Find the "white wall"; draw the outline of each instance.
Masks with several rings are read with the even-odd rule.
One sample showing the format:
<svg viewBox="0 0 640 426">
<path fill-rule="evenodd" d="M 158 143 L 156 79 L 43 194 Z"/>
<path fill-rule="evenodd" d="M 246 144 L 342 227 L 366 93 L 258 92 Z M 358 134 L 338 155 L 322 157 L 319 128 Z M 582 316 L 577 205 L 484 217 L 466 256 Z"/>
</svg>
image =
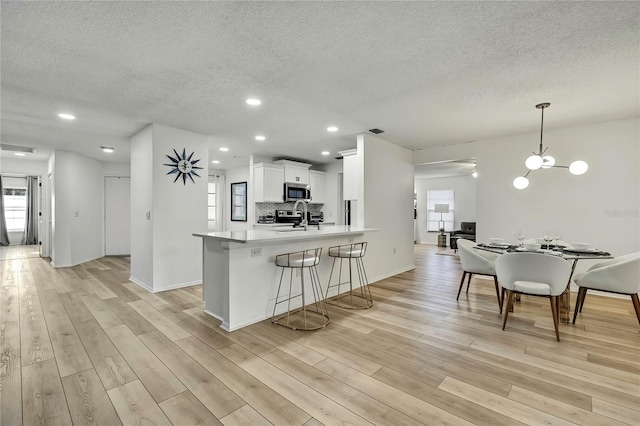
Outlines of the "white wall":
<svg viewBox="0 0 640 426">
<path fill-rule="evenodd" d="M 103 172 L 104 176 L 130 177 L 131 167 L 130 163 L 120 163 L 104 162 L 103 165 Z"/>
<path fill-rule="evenodd" d="M 339 198 L 339 185 L 338 176 L 342 171 L 342 161 L 336 161 L 324 166 L 323 171 L 325 171 L 326 196 L 326 200 L 322 210 L 325 222 L 333 222 L 337 224 L 340 223 L 342 212 L 342 204 Z"/>
<path fill-rule="evenodd" d="M 226 182 L 225 184 L 224 219 L 224 231 L 241 231 L 253 229 L 253 224 L 254 222 L 251 218 L 249 213 L 256 210 L 253 208 L 254 204 L 252 199 L 253 189 L 251 185 L 250 172 L 250 166 L 245 166 L 226 170 L 225 177 Z M 230 184 L 239 182 L 247 182 L 247 189 L 248 193 L 247 198 L 248 212 L 248 218 L 247 222 L 231 221 L 231 199 Z"/>
<path fill-rule="evenodd" d="M 414 268 L 414 239 L 413 216 L 414 168 L 412 161 L 412 152 L 371 135 L 358 135 L 357 148 L 363 171 L 362 191 L 358 200 L 358 222 L 368 228 L 376 228 L 380 231 L 368 234 L 368 249 L 365 260 L 369 281 L 373 282 Z"/>
<path fill-rule="evenodd" d="M 476 222 L 476 179 L 469 175 L 467 176 L 427 179 L 415 179 L 415 190 L 417 194 L 417 219 L 416 223 L 417 231 L 417 243 L 437 244 L 437 238 L 438 232 L 427 232 L 427 190 L 453 190 L 455 207 L 454 218 L 454 229 L 460 229 L 460 222 Z"/>
<path fill-rule="evenodd" d="M 568 165 L 572 160 L 583 159 L 589 163 L 589 170 L 584 176 L 573 176 L 565 169 L 556 168 L 531 172 L 529 188 L 519 191 L 512 187 L 513 178 L 526 172 L 524 161 L 537 146 L 540 134 L 533 133 L 481 141 L 449 147 L 422 150 L 414 154 L 414 163 L 476 157 L 478 174 L 477 183 L 477 222 L 478 242 L 493 237 L 502 237 L 513 242 L 515 231 L 521 226 L 529 237 L 540 236 L 547 228 L 558 229 L 563 233 L 563 240 L 588 242 L 617 255 L 640 251 L 640 118 L 629 119 L 561 129 L 544 131 L 544 142 L 559 165 Z M 578 263 L 578 271 L 588 268 L 592 263 L 584 261 Z"/>
<path fill-rule="evenodd" d="M 55 151 L 53 155 L 52 168 L 53 182 L 52 197 L 55 201 L 53 219 L 54 225 L 52 263 L 53 267 L 63 267 L 72 266 L 102 257 L 104 253 L 103 231 L 104 227 L 103 183 L 102 164 L 97 161 L 73 152 L 61 151 Z"/>
<path fill-rule="evenodd" d="M 150 125 L 131 138 L 131 167 L 130 171 L 131 181 L 131 255 L 130 275 L 131 280 L 149 289 L 153 289 L 153 229 L 151 219 L 154 214 L 152 210 L 153 176 L 154 163 L 152 158 L 153 142 L 153 127 Z M 146 218 L 149 211 L 150 217 Z"/>
</svg>

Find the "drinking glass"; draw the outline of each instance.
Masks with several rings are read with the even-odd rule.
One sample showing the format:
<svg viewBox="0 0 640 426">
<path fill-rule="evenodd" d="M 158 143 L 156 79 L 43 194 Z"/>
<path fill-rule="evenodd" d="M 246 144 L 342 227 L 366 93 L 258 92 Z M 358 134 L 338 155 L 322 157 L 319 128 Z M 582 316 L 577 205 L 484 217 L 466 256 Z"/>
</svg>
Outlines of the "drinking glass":
<svg viewBox="0 0 640 426">
<path fill-rule="evenodd" d="M 554 239 L 553 234 L 553 232 L 549 231 L 547 231 L 543 236 L 543 238 L 547 245 L 547 249 L 550 249 L 550 244 L 553 240 Z"/>
<path fill-rule="evenodd" d="M 562 237 L 562 233 L 559 230 L 555 229 L 553 235 L 555 243 L 554 242 L 555 246 L 558 246 L 558 239 L 559 241 Z"/>
<path fill-rule="evenodd" d="M 518 230 L 515 235 L 516 238 L 518 242 L 519 247 L 523 247 L 525 236 L 524 232 L 522 229 L 518 229 Z"/>
</svg>

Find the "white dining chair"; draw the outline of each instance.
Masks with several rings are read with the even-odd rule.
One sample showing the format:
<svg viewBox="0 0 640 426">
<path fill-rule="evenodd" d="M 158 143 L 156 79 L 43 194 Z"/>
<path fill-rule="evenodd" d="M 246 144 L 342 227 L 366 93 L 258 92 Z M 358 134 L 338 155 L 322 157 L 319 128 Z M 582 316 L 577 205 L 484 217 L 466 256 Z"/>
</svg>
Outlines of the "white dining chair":
<svg viewBox="0 0 640 426">
<path fill-rule="evenodd" d="M 468 277 L 466 293 L 468 293 L 470 282 L 473 275 L 481 275 L 493 277 L 500 311 L 501 314 L 503 303 L 500 292 L 499 281 L 497 278 L 494 264 L 495 260 L 498 256 L 498 254 L 486 251 L 474 249 L 476 243 L 472 241 L 464 239 L 458 239 L 457 243 L 459 252 L 459 256 L 463 272 L 456 300 L 458 300 L 464 283 L 465 277 Z"/>
<path fill-rule="evenodd" d="M 632 300 L 639 324 L 640 322 L 640 301 L 638 295 L 640 291 L 640 252 L 622 256 L 599 263 L 589 268 L 587 272 L 575 275 L 574 281 L 579 287 L 578 294 L 573 319 L 574 325 L 578 312 L 582 312 L 587 290 L 595 290 L 631 296 Z"/>
<path fill-rule="evenodd" d="M 549 298 L 557 341 L 560 341 L 558 328 L 559 316 L 559 309 L 558 298 L 565 290 L 571 274 L 571 264 L 561 257 L 539 253 L 529 252 L 518 252 L 501 255 L 496 259 L 495 266 L 498 279 L 503 288 L 507 290 L 505 313 L 502 330 L 505 330 L 509 311 L 513 303 L 513 294 L 522 294 Z"/>
</svg>

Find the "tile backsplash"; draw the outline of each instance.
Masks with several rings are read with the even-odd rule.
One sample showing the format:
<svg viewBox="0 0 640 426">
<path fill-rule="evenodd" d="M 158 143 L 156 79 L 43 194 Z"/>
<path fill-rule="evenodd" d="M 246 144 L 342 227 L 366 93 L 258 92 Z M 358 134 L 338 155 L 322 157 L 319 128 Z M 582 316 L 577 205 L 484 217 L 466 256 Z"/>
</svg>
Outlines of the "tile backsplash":
<svg viewBox="0 0 640 426">
<path fill-rule="evenodd" d="M 275 210 L 293 210 L 294 202 L 288 202 L 286 203 L 255 203 L 255 216 L 257 221 L 259 216 L 270 215 L 275 215 Z M 308 211 L 314 212 L 318 212 L 322 210 L 323 204 L 308 203 Z"/>
</svg>

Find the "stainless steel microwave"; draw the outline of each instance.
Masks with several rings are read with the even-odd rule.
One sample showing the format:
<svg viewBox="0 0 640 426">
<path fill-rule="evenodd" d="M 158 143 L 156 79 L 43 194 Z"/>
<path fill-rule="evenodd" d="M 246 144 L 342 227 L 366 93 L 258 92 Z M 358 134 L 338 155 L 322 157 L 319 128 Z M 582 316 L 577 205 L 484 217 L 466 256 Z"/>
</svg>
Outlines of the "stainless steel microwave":
<svg viewBox="0 0 640 426">
<path fill-rule="evenodd" d="M 303 200 L 308 202 L 311 201 L 310 186 L 306 184 L 284 182 L 284 201 L 292 201 Z"/>
</svg>

